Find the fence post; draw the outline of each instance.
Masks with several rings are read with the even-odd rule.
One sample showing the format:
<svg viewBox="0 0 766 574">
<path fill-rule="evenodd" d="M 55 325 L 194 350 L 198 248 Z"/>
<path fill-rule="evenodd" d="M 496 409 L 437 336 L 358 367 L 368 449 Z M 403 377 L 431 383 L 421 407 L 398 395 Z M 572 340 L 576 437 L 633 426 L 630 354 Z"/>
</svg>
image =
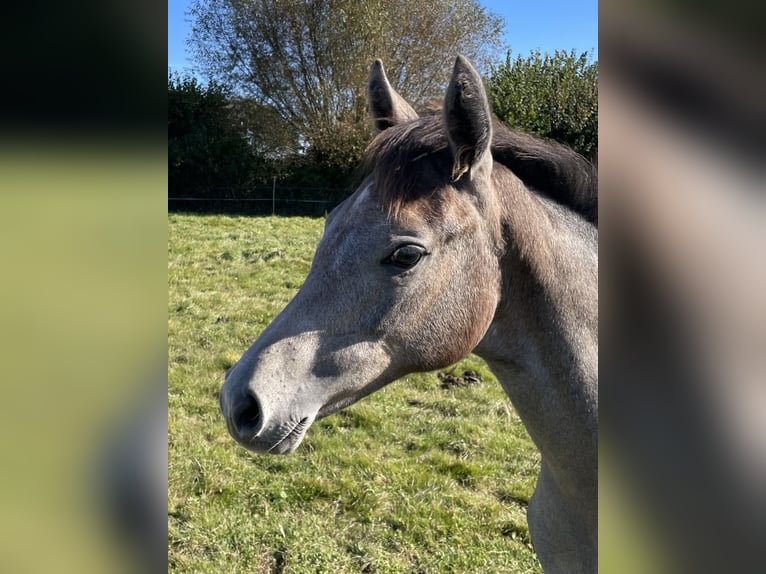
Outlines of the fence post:
<svg viewBox="0 0 766 574">
<path fill-rule="evenodd" d="M 275 215 L 275 194 L 276 176 L 273 176 L 272 197 L 272 215 Z"/>
</svg>

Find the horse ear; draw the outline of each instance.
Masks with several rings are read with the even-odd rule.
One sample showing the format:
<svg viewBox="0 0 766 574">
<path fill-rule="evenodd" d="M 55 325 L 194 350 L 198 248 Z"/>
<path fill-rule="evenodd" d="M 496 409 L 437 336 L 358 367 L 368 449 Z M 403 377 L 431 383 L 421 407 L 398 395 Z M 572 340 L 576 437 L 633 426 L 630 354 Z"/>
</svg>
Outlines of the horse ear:
<svg viewBox="0 0 766 574">
<path fill-rule="evenodd" d="M 382 61 L 378 58 L 372 65 L 368 86 L 368 97 L 370 113 L 378 130 L 382 131 L 397 124 L 418 118 L 417 114 L 414 110 L 391 86 L 385 73 Z"/>
<path fill-rule="evenodd" d="M 450 82 L 445 96 L 444 115 L 448 135 L 454 158 L 452 177 L 454 182 L 486 158 L 491 163 L 491 153 L 488 153 L 492 138 L 492 124 L 490 106 L 481 77 L 469 61 L 460 54 L 456 60 Z"/>
</svg>

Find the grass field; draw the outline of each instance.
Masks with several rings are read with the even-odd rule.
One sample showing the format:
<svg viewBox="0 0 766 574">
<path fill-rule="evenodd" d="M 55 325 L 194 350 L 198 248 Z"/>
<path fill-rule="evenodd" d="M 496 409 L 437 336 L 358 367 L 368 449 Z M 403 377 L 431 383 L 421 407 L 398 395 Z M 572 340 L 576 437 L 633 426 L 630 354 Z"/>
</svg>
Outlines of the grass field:
<svg viewBox="0 0 766 574">
<path fill-rule="evenodd" d="M 297 451 L 286 457 L 255 455 L 236 445 L 228 435 L 217 404 L 224 373 L 295 294 L 305 278 L 323 227 L 323 219 L 169 215 L 169 439 L 168 470 L 169 571 L 196 573 L 342 573 L 541 572 L 528 536 L 525 516 L 540 458 L 505 394 L 480 359 L 469 357 L 456 370 L 475 369 L 484 380 L 478 385 L 443 389 L 435 373 L 409 375 L 345 410 L 316 422 Z"/>
</svg>

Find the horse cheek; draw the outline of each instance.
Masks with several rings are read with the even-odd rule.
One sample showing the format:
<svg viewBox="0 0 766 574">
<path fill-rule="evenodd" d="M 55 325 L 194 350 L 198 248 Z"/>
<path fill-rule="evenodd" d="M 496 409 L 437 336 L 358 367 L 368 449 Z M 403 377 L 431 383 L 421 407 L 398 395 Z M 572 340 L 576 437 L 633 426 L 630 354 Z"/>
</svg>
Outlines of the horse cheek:
<svg viewBox="0 0 766 574">
<path fill-rule="evenodd" d="M 440 303 L 431 308 L 421 341 L 418 370 L 428 371 L 448 366 L 464 358 L 477 346 L 484 336 L 492 321 L 497 303 L 497 296 L 491 286 L 491 280 L 481 286 L 469 285 L 472 281 L 468 274 L 451 283 L 449 291 L 436 295 Z"/>
</svg>

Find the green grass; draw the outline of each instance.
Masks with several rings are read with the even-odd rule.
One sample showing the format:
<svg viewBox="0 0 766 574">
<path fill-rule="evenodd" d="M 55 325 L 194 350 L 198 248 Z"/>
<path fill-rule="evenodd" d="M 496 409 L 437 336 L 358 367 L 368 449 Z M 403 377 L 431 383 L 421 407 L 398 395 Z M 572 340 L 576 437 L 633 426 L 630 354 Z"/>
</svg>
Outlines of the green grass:
<svg viewBox="0 0 766 574">
<path fill-rule="evenodd" d="M 541 572 L 529 540 L 525 514 L 539 465 L 539 457 L 508 399 L 482 361 L 471 355 L 458 368 L 475 370 L 485 379 L 480 385 L 442 389 L 435 373 L 414 374 L 396 382 L 347 409 L 315 423 L 297 452 L 285 457 L 255 455 L 236 445 L 227 433 L 217 403 L 224 374 L 297 291 L 306 276 L 323 227 L 323 219 L 174 215 L 169 216 L 169 497 L 169 569 L 174 572 L 331 573 Z"/>
</svg>

